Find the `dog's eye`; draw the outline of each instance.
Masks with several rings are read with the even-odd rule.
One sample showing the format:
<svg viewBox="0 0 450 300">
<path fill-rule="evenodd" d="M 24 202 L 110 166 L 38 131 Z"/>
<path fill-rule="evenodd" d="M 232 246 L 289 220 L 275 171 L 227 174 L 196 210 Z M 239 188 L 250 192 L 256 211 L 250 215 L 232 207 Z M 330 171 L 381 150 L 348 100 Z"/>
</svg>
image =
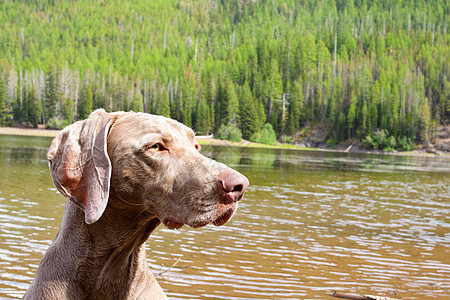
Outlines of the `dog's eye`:
<svg viewBox="0 0 450 300">
<path fill-rule="evenodd" d="M 166 149 L 163 145 L 159 143 L 154 143 L 156 144 L 152 144 L 147 147 L 147 150 L 152 151 L 156 151 L 154 152 L 159 151 L 166 150 Z"/>
</svg>

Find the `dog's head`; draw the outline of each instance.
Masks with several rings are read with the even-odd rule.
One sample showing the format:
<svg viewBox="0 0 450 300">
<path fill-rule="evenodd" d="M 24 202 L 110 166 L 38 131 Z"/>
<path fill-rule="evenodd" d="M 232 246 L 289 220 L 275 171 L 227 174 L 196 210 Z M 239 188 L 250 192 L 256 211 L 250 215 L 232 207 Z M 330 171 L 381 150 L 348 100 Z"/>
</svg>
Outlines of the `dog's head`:
<svg viewBox="0 0 450 300">
<path fill-rule="evenodd" d="M 66 127 L 53 141 L 47 156 L 54 184 L 63 195 L 67 197 L 84 211 L 86 224 L 95 223 L 102 215 L 108 203 L 110 192 L 131 206 L 140 207 L 156 217 L 169 228 L 178 228 L 186 224 L 192 227 L 200 227 L 208 224 L 221 225 L 227 222 L 235 212 L 248 184 L 247 178 L 238 172 L 199 153 L 200 146 L 195 140 L 193 131 L 179 122 L 160 116 L 141 113 L 107 113 L 102 110 L 96 110 L 89 118 Z"/>
</svg>

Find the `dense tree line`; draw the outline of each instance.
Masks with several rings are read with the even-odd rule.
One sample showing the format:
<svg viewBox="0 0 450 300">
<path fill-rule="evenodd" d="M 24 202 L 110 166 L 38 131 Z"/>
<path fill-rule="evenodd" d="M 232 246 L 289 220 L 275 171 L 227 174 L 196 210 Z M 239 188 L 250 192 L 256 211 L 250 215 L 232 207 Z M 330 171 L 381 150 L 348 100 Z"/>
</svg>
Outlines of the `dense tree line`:
<svg viewBox="0 0 450 300">
<path fill-rule="evenodd" d="M 329 1 L 313 0 L 211 0 L 61 1 L 54 0 L 8 1 L 0 2 L 0 125 L 8 125 L 12 121 L 33 125 L 44 124 L 54 127 L 60 127 L 86 117 L 94 109 L 143 111 L 173 117 L 203 134 L 217 133 L 221 127 L 238 127 L 244 138 L 260 135 L 265 123 L 270 123 L 278 137 L 295 135 L 299 130 L 321 124 L 328 124 L 328 142 L 333 144 L 350 139 L 358 138 L 375 147 L 379 146 L 381 137 L 388 147 L 407 149 L 414 141 L 428 143 L 432 137 L 433 129 L 450 119 L 450 51 L 448 21 L 450 14 L 450 4 L 444 0 L 418 1 L 394 0 L 333 0 Z"/>
</svg>

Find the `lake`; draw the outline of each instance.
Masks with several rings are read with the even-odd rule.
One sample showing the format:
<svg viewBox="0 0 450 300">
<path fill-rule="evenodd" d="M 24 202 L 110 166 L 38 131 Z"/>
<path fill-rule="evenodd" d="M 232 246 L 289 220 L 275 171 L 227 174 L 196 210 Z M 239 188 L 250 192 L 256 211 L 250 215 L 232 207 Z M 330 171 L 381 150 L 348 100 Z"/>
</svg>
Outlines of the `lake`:
<svg viewBox="0 0 450 300">
<path fill-rule="evenodd" d="M 203 146 L 202 153 L 236 169 L 250 178 L 250 185 L 237 213 L 229 223 L 220 227 L 209 226 L 198 229 L 184 227 L 179 230 L 169 230 L 160 226 L 146 243 L 149 266 L 170 299 L 337 299 L 330 296 L 333 291 L 384 296 L 400 299 L 450 299 L 450 157 L 416 157 L 291 150 L 275 150 L 248 148 Z M 33 278 L 41 257 L 57 233 L 62 217 L 65 200 L 53 186 L 45 157 L 51 138 L 0 135 L 0 299 L 16 299 L 22 296 Z"/>
</svg>

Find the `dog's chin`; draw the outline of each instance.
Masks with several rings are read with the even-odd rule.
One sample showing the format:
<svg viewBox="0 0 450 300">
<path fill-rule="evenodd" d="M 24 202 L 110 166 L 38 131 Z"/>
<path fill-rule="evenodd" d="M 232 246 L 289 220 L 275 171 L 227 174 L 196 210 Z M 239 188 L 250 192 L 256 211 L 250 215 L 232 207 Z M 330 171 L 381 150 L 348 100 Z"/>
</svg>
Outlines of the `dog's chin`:
<svg viewBox="0 0 450 300">
<path fill-rule="evenodd" d="M 221 226 L 228 222 L 232 217 L 237 209 L 238 205 L 237 203 L 232 203 L 225 211 L 220 213 L 217 218 L 214 219 L 211 223 L 216 226 Z"/>
<path fill-rule="evenodd" d="M 185 225 L 187 225 L 193 228 L 198 228 L 203 227 L 209 224 L 212 224 L 216 226 L 221 226 L 228 222 L 232 217 L 237 209 L 238 205 L 236 202 L 231 204 L 220 204 L 218 208 L 204 216 L 201 216 L 191 221 L 180 221 L 174 218 L 168 218 L 164 219 L 162 223 L 169 229 L 178 229 Z"/>
<path fill-rule="evenodd" d="M 173 230 L 181 228 L 184 224 L 184 223 L 177 220 L 173 218 L 165 218 L 162 222 L 168 229 L 172 229 Z"/>
</svg>

